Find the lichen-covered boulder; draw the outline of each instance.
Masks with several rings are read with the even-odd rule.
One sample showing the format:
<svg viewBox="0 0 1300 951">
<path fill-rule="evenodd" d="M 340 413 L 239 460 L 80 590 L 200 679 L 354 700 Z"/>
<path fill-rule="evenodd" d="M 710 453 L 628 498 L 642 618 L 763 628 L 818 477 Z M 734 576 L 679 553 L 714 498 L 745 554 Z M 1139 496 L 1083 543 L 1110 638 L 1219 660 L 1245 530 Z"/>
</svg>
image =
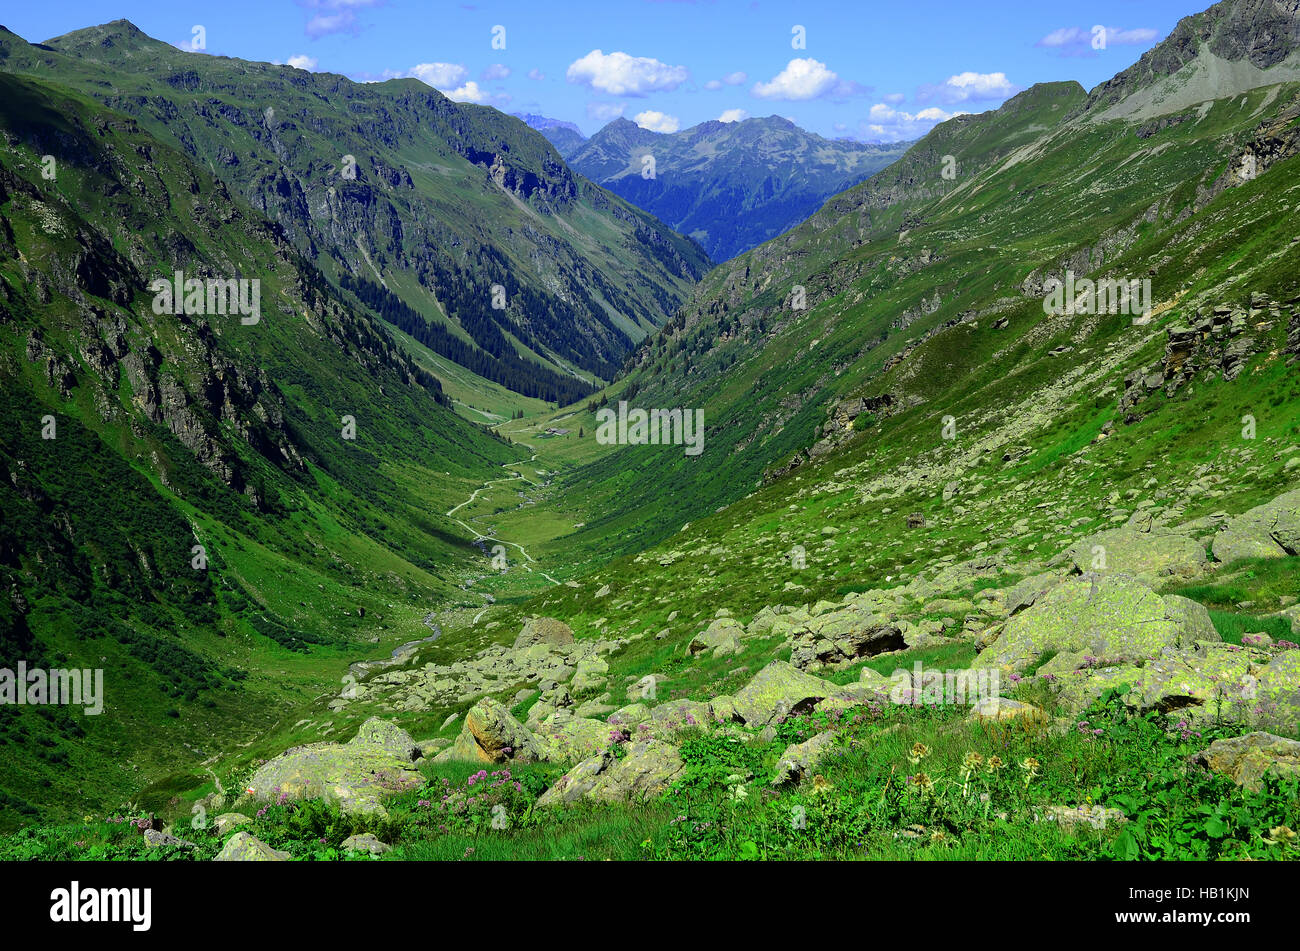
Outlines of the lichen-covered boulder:
<svg viewBox="0 0 1300 951">
<path fill-rule="evenodd" d="M 765 667 L 744 687 L 737 691 L 733 698 L 734 715 L 748 726 L 764 726 L 770 723 L 780 723 L 792 716 L 811 711 L 821 700 L 838 695 L 841 691 L 837 686 L 807 673 L 785 662 L 775 661 Z"/>
<path fill-rule="evenodd" d="M 213 861 L 288 861 L 291 857 L 288 852 L 276 850 L 250 834 L 242 831 L 234 833 Z"/>
<path fill-rule="evenodd" d="M 1042 596 L 1034 605 L 1008 619 L 999 637 L 978 656 L 973 667 L 1000 667 L 1005 673 L 1022 672 L 1048 653 L 1074 653 L 1089 666 L 1135 662 L 1156 656 L 1166 647 L 1191 646 L 1196 636 L 1206 634 L 1200 625 L 1188 626 L 1188 609 L 1180 602 L 1172 606 L 1149 588 L 1128 576 L 1092 574 L 1066 580 Z"/>
<path fill-rule="evenodd" d="M 1048 719 L 1047 714 L 1040 708 L 1034 705 L 998 696 L 979 699 L 971 708 L 968 719 L 977 722 L 1000 722 L 1018 720 L 1031 723 L 1044 722 Z"/>
<path fill-rule="evenodd" d="M 1143 580 L 1152 581 L 1171 575 L 1191 576 L 1200 572 L 1208 561 L 1203 544 L 1190 536 L 1156 528 L 1146 531 L 1127 526 L 1094 534 L 1082 539 L 1069 548 L 1067 553 L 1077 572 L 1122 572 Z"/>
<path fill-rule="evenodd" d="M 274 801 L 282 797 L 293 800 L 319 798 L 335 803 L 345 812 L 384 813 L 380 800 L 383 796 L 419 786 L 424 780 L 413 761 L 419 751 L 407 732 L 386 721 L 371 719 L 363 725 L 355 738 L 347 743 L 325 742 L 294 748 L 261 766 L 250 781 L 248 792 L 257 801 Z"/>
<path fill-rule="evenodd" d="M 1300 554 L 1300 488 L 1287 493 L 1227 521 L 1213 539 L 1212 552 L 1217 561 L 1226 562 L 1242 558 L 1271 558 Z"/>
<path fill-rule="evenodd" d="M 698 634 L 688 643 L 687 650 L 692 656 L 708 651 L 715 657 L 739 653 L 743 650 L 741 642 L 745 635 L 745 629 L 734 619 L 727 617 L 715 619 L 703 632 Z"/>
<path fill-rule="evenodd" d="M 820 733 L 801 743 L 790 745 L 782 754 L 778 762 L 772 785 L 779 786 L 796 784 L 803 781 L 822 760 L 827 756 L 837 743 L 839 736 L 837 730 Z"/>
<path fill-rule="evenodd" d="M 543 751 L 534 734 L 516 719 L 504 705 L 492 698 L 482 698 L 467 712 L 463 728 L 451 747 L 435 756 L 435 761 L 458 760 L 471 762 L 500 763 L 512 760 L 523 762 L 535 762 L 543 758 Z"/>
<path fill-rule="evenodd" d="M 684 762 L 675 746 L 654 738 L 628 743 L 621 757 L 608 752 L 590 758 L 577 765 L 538 798 L 537 806 L 542 808 L 585 800 L 600 802 L 641 802 L 653 799 L 665 792 L 684 770 Z"/>
<path fill-rule="evenodd" d="M 863 603 L 851 603 L 815 616 L 794 632 L 791 638 L 791 664 L 802 670 L 812 670 L 845 664 L 883 652 L 904 649 L 907 645 L 903 626 L 893 618 L 892 613 L 879 613 Z"/>
<path fill-rule="evenodd" d="M 1214 772 L 1228 777 L 1238 784 L 1252 790 L 1259 790 L 1265 775 L 1270 773 L 1283 777 L 1300 775 L 1300 742 L 1264 732 L 1254 732 L 1242 736 L 1217 740 L 1196 756 L 1196 761 Z"/>
<path fill-rule="evenodd" d="M 560 646 L 574 643 L 575 639 L 571 628 L 565 623 L 553 618 L 545 617 L 532 617 L 527 620 L 513 645 L 515 649 L 531 647 L 540 644 Z"/>
<path fill-rule="evenodd" d="M 583 760 L 599 753 L 611 744 L 611 734 L 621 728 L 597 719 L 574 716 L 565 711 L 558 712 L 541 722 L 533 732 L 542 758 L 550 762 L 573 762 Z"/>
</svg>

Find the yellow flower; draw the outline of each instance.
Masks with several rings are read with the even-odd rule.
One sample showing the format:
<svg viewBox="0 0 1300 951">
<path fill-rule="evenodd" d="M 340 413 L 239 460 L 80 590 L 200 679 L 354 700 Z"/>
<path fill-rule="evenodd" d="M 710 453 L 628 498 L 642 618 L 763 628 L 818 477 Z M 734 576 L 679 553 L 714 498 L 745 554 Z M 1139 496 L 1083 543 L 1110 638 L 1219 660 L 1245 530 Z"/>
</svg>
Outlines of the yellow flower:
<svg viewBox="0 0 1300 951">
<path fill-rule="evenodd" d="M 924 758 L 929 755 L 930 751 L 926 745 L 918 742 L 914 744 L 910 751 L 908 758 L 910 762 L 914 765 L 918 764 Z"/>
<path fill-rule="evenodd" d="M 1019 765 L 1025 774 L 1025 786 L 1027 787 L 1032 780 L 1037 776 L 1040 765 L 1039 761 L 1033 757 L 1028 757 L 1021 761 Z"/>
<path fill-rule="evenodd" d="M 927 774 L 922 772 L 913 777 L 913 783 L 924 792 L 931 792 L 934 787 L 933 780 Z"/>
<path fill-rule="evenodd" d="M 972 772 L 978 769 L 983 763 L 983 759 L 982 755 L 976 752 L 968 752 L 963 759 L 963 766 L 968 772 Z"/>
<path fill-rule="evenodd" d="M 942 840 L 946 837 L 943 830 L 935 830 L 930 837 L 932 842 L 937 842 Z"/>
<path fill-rule="evenodd" d="M 1264 839 L 1265 842 L 1276 845 L 1282 845 L 1289 844 L 1295 841 L 1297 837 L 1297 833 L 1285 825 L 1280 825 L 1269 830 L 1269 836 Z"/>
<path fill-rule="evenodd" d="M 986 767 L 987 772 L 991 774 L 998 772 L 1005 767 L 1005 763 L 996 755 L 994 755 L 989 758 Z"/>
<path fill-rule="evenodd" d="M 816 774 L 812 779 L 813 794 L 818 795 L 825 794 L 835 787 L 821 774 Z"/>
</svg>

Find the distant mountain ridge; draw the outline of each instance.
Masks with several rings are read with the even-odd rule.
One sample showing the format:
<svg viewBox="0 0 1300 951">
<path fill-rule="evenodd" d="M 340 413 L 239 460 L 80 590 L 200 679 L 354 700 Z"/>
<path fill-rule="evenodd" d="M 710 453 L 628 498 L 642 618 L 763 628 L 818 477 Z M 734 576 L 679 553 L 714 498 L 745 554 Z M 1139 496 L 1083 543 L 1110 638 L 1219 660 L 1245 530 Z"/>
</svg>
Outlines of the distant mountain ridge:
<svg viewBox="0 0 1300 951">
<path fill-rule="evenodd" d="M 715 261 L 726 260 L 790 229 L 818 209 L 826 199 L 870 177 L 905 153 L 909 143 L 878 145 L 827 139 L 806 131 L 780 116 L 725 123 L 714 119 L 670 135 L 649 131 L 626 119 L 616 119 L 572 151 L 563 154 L 571 167 L 699 242 Z"/>
<path fill-rule="evenodd" d="M 698 246 L 573 172 L 544 138 L 517 120 L 488 107 L 456 103 L 414 78 L 365 85 L 334 75 L 184 51 L 149 37 L 127 21 L 115 21 L 32 45 L 6 30 L 0 37 L 0 69 L 66 85 L 139 119 L 150 131 L 214 172 L 237 196 L 281 225 L 292 244 L 340 288 L 342 275 L 382 286 L 433 329 L 412 335 L 455 361 L 470 347 L 475 371 L 524 394 L 563 403 L 589 392 L 596 378 L 608 378 L 640 338 L 666 321 L 710 262 Z"/>
<path fill-rule="evenodd" d="M 520 113 L 512 113 L 515 117 L 520 119 L 547 138 L 556 148 L 560 155 L 566 159 L 586 142 L 587 138 L 576 124 L 568 121 L 555 119 L 536 114 Z"/>
</svg>

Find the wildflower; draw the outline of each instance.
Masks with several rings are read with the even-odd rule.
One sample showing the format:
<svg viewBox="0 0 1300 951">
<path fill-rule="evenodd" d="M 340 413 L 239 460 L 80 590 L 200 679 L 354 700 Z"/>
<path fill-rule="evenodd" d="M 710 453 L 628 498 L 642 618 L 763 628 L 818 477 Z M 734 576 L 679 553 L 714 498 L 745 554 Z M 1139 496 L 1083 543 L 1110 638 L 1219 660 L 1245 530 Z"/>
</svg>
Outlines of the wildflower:
<svg viewBox="0 0 1300 951">
<path fill-rule="evenodd" d="M 1025 774 L 1025 783 L 1026 787 L 1038 774 L 1040 763 L 1035 757 L 1027 757 L 1018 764 Z"/>
<path fill-rule="evenodd" d="M 984 763 L 981 753 L 971 751 L 964 755 L 963 762 L 963 767 L 965 772 L 974 772 Z"/>
<path fill-rule="evenodd" d="M 925 745 L 918 742 L 912 746 L 907 760 L 914 765 L 919 764 L 930 752 L 929 748 Z"/>
<path fill-rule="evenodd" d="M 923 792 L 928 793 L 933 791 L 934 787 L 934 782 L 926 773 L 922 772 L 913 777 L 913 783 Z"/>
<path fill-rule="evenodd" d="M 1294 842 L 1297 838 L 1297 833 L 1285 825 L 1279 825 L 1269 830 L 1269 836 L 1264 838 L 1265 842 L 1275 845 L 1288 845 Z"/>
<path fill-rule="evenodd" d="M 814 795 L 823 795 L 835 787 L 821 774 L 815 774 L 812 780 L 813 792 Z"/>
<path fill-rule="evenodd" d="M 990 774 L 995 774 L 1005 767 L 1005 763 L 997 755 L 993 755 L 987 760 L 986 771 Z"/>
</svg>

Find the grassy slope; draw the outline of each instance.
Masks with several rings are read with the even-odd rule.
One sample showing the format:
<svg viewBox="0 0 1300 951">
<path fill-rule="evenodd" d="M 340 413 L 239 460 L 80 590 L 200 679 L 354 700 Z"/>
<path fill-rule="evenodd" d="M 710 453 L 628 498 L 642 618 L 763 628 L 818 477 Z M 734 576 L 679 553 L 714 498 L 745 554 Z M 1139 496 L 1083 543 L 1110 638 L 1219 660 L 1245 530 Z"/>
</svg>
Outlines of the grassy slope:
<svg viewBox="0 0 1300 951">
<path fill-rule="evenodd" d="M 129 120 L 59 88 L 0 74 L 0 121 L 13 139 L 0 155 L 1 208 L 9 237 L 0 256 L 7 319 L 0 329 L 5 530 L 0 570 L 26 601 L 23 612 L 5 603 L 5 656 L 106 669 L 107 709 L 101 717 L 3 711 L 4 819 L 9 824 L 37 802 L 75 811 L 124 797 L 157 776 L 194 765 L 240 738 L 270 728 L 283 711 L 334 685 L 350 659 L 428 632 L 419 621 L 432 605 L 454 596 L 466 564 L 482 557 L 441 512 L 520 451 L 461 420 L 406 376 L 396 347 L 381 329 L 332 300 L 323 281 L 259 217 L 238 211 L 220 184 Z M 218 481 L 168 429 L 143 417 L 143 399 L 117 364 L 103 376 L 90 359 L 114 323 L 131 352 L 160 351 L 160 379 L 174 381 L 245 490 Z M 252 274 L 262 279 L 262 321 L 246 328 L 232 317 L 198 321 L 152 316 L 146 282 L 171 270 L 178 252 L 189 272 Z M 218 419 L 202 408 L 215 371 L 226 381 L 259 381 L 266 400 Z M 254 446 L 261 437 L 295 448 L 302 468 Z M 57 179 L 42 179 L 40 157 L 57 140 L 60 159 Z M 338 433 L 341 414 L 358 418 L 358 439 L 346 444 Z M 67 400 L 48 381 L 48 365 L 70 378 Z M 207 572 L 189 567 L 196 540 L 209 551 Z M 56 418 L 59 438 L 40 439 L 41 418 Z M 280 428 L 261 424 L 256 412 L 284 415 Z M 45 356 L 28 359 L 34 339 Z"/>
</svg>

